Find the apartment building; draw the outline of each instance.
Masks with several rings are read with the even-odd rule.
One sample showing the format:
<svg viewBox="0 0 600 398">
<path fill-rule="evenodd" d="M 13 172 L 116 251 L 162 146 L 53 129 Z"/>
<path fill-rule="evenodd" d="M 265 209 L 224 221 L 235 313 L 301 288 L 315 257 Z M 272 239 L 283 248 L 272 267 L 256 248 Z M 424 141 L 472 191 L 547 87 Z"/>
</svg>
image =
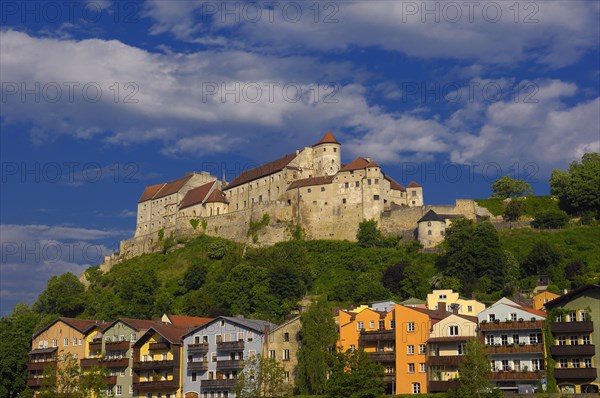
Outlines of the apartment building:
<svg viewBox="0 0 600 398">
<path fill-rule="evenodd" d="M 183 348 L 183 380 L 182 389 L 184 398 L 233 398 L 238 376 L 245 366 L 245 360 L 257 354 L 262 354 L 267 335 L 278 326 L 266 321 L 247 319 L 240 317 L 227 317 L 221 316 L 204 325 L 192 329 L 182 336 Z"/>
<path fill-rule="evenodd" d="M 459 367 L 465 353 L 465 348 L 468 341 L 469 340 L 477 337 L 477 318 L 451 313 L 433 325 L 429 335 L 428 344 L 427 370 L 428 372 L 428 393 L 445 392 L 449 390 L 458 388 Z"/>
<path fill-rule="evenodd" d="M 545 313 L 533 308 L 521 306 L 506 298 L 502 298 L 479 314 L 478 318 L 481 341 L 485 344 L 487 353 L 491 360 L 491 369 L 490 380 L 493 386 L 505 391 L 533 391 L 540 382 L 544 376 L 545 364 L 545 354 L 543 332 L 545 325 Z"/>
<path fill-rule="evenodd" d="M 553 318 L 549 320 L 554 343 L 550 350 L 550 354 L 556 363 L 554 371 L 554 376 L 561 393 L 598 393 L 600 384 L 600 375 L 598 366 L 600 334 L 598 327 L 600 320 L 600 285 L 587 285 L 574 290 L 547 303 L 546 307 Z"/>
<path fill-rule="evenodd" d="M 105 323 L 93 320 L 78 319 L 61 317 L 55 320 L 37 333 L 32 336 L 32 349 L 29 354 L 28 373 L 27 386 L 37 391 L 41 387 L 44 377 L 44 370 L 49 366 L 55 371 L 61 355 L 73 355 L 75 358 L 80 359 L 85 357 L 89 340 L 93 339 L 98 334 L 107 326 Z"/>
<path fill-rule="evenodd" d="M 444 303 L 447 309 L 457 308 L 459 315 L 476 316 L 486 308 L 485 304 L 473 299 L 469 299 L 461 298 L 458 292 L 455 292 L 451 289 L 446 289 L 444 290 L 435 290 L 431 293 L 427 295 L 427 308 L 431 310 L 438 310 L 438 303 Z"/>
<path fill-rule="evenodd" d="M 302 325 L 300 316 L 297 316 L 270 330 L 263 346 L 262 356 L 277 360 L 284 370 L 284 380 L 292 392 L 294 386 L 297 370 L 298 361 L 297 358 L 297 352 L 300 346 L 300 330 Z"/>
</svg>

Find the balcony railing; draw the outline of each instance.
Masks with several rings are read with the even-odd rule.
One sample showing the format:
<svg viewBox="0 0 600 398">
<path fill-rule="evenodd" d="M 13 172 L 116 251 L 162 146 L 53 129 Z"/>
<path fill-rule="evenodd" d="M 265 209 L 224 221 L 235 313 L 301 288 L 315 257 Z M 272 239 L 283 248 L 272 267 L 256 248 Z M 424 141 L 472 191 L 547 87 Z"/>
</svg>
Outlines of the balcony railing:
<svg viewBox="0 0 600 398">
<path fill-rule="evenodd" d="M 595 356 L 595 345 L 591 344 L 586 344 L 584 345 L 557 345 L 551 346 L 550 350 L 553 356 Z"/>
<path fill-rule="evenodd" d="M 90 352 L 91 351 L 101 351 L 102 349 L 102 342 L 100 341 L 93 341 L 88 344 Z"/>
<path fill-rule="evenodd" d="M 200 385 L 202 389 L 219 389 L 221 388 L 226 389 L 230 389 L 235 387 L 238 379 L 213 379 L 211 380 L 201 380 Z"/>
<path fill-rule="evenodd" d="M 173 368 L 174 364 L 174 360 L 162 360 L 160 361 L 144 361 L 134 362 L 133 367 L 134 371 L 141 370 L 164 369 L 168 369 Z"/>
<path fill-rule="evenodd" d="M 365 342 L 370 341 L 395 341 L 395 330 L 388 330 L 366 331 L 362 330 L 360 334 L 360 340 Z"/>
<path fill-rule="evenodd" d="M 119 341 L 115 342 L 106 342 L 105 347 L 106 351 L 127 351 L 130 347 L 130 342 L 128 341 Z"/>
<path fill-rule="evenodd" d="M 458 388 L 460 383 L 456 380 L 450 380 L 448 381 L 428 381 L 428 392 L 446 392 L 450 390 L 454 390 Z"/>
<path fill-rule="evenodd" d="M 242 360 L 222 360 L 217 361 L 217 370 L 236 370 L 243 369 L 244 367 L 244 361 Z"/>
<path fill-rule="evenodd" d="M 368 356 L 372 361 L 377 362 L 383 363 L 384 362 L 395 362 L 395 352 L 393 351 L 385 351 L 381 352 L 367 352 Z"/>
<path fill-rule="evenodd" d="M 149 346 L 149 350 L 168 350 L 169 348 L 167 342 L 157 342 L 155 343 L 150 343 Z"/>
<path fill-rule="evenodd" d="M 193 362 L 187 362 L 187 367 L 188 371 L 204 371 L 208 370 L 208 362 L 206 361 L 199 361 Z"/>
<path fill-rule="evenodd" d="M 172 380 L 168 380 L 166 381 L 158 381 L 134 382 L 133 385 L 134 390 L 141 392 L 150 392 L 158 390 L 173 389 L 179 389 L 179 382 Z"/>
<path fill-rule="evenodd" d="M 102 358 L 82 358 L 80 362 L 80 366 L 83 368 L 87 368 L 95 366 L 102 366 Z"/>
<path fill-rule="evenodd" d="M 479 328 L 481 330 L 510 330 L 533 329 L 543 329 L 545 320 L 525 320 L 523 321 L 516 321 L 492 322 L 480 323 Z"/>
<path fill-rule="evenodd" d="M 528 372 L 522 371 L 496 371 L 491 373 L 488 378 L 491 380 L 541 380 L 543 376 L 543 371 L 526 371 Z"/>
<path fill-rule="evenodd" d="M 108 385 L 116 385 L 117 383 L 117 377 L 116 375 L 114 376 L 110 376 L 105 378 L 105 383 Z"/>
<path fill-rule="evenodd" d="M 129 358 L 115 358 L 113 359 L 107 358 L 103 360 L 103 363 L 106 367 L 111 368 L 117 368 L 128 367 L 129 365 Z"/>
<path fill-rule="evenodd" d="M 27 381 L 27 386 L 30 387 L 34 388 L 42 386 L 44 378 L 42 377 L 38 378 L 28 378 Z"/>
<path fill-rule="evenodd" d="M 56 361 L 42 361 L 38 362 L 29 362 L 28 365 L 28 370 L 43 370 L 49 365 L 53 368 L 57 367 L 56 366 Z"/>
<path fill-rule="evenodd" d="M 188 344 L 187 347 L 188 347 L 188 351 L 190 354 L 195 353 L 207 353 L 208 351 L 208 344 Z"/>
<path fill-rule="evenodd" d="M 556 379 L 571 379 L 592 380 L 597 378 L 597 372 L 596 368 L 555 368 L 554 375 Z"/>
<path fill-rule="evenodd" d="M 243 340 L 238 340 L 240 341 L 222 342 L 224 341 L 218 342 L 217 343 L 217 349 L 220 350 L 243 350 L 245 345 Z"/>
<path fill-rule="evenodd" d="M 589 321 L 582 321 L 580 322 L 555 322 L 551 323 L 550 327 L 552 333 L 570 333 L 593 332 L 593 322 Z"/>
<path fill-rule="evenodd" d="M 383 377 L 383 382 L 387 384 L 391 384 L 391 383 L 395 382 L 395 376 L 397 376 L 393 373 L 385 373 Z"/>
<path fill-rule="evenodd" d="M 540 344 L 522 344 L 500 345 L 489 345 L 485 347 L 486 353 L 491 354 L 502 354 L 525 353 L 543 353 L 544 349 L 543 344 L 539 343 Z"/>
<path fill-rule="evenodd" d="M 428 365 L 433 366 L 443 365 L 444 366 L 458 367 L 464 358 L 463 356 L 455 355 L 451 356 L 429 356 L 427 360 Z"/>
</svg>

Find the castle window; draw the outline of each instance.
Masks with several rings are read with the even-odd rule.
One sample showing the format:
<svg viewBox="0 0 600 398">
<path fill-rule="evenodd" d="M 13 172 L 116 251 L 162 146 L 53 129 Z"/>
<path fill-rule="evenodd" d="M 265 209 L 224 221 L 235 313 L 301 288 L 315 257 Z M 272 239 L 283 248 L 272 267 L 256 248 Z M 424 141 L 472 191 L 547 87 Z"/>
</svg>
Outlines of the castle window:
<svg viewBox="0 0 600 398">
<path fill-rule="evenodd" d="M 349 182 L 345 182 L 344 186 L 345 188 L 349 188 Z"/>
<path fill-rule="evenodd" d="M 244 201 L 244 209 L 246 207 L 247 203 L 248 202 Z"/>
<path fill-rule="evenodd" d="M 335 163 L 335 160 L 333 159 L 332 158 L 331 163 Z"/>
<path fill-rule="evenodd" d="M 236 210 L 240 209 L 239 208 L 239 204 L 237 202 L 236 204 Z"/>
<path fill-rule="evenodd" d="M 413 200 L 412 203 L 413 205 L 416 204 L 416 201 Z"/>
<path fill-rule="evenodd" d="M 428 221 L 427 226 L 430 227 L 432 225 L 430 221 Z"/>
<path fill-rule="evenodd" d="M 307 191 L 307 193 L 311 193 L 311 188 L 308 188 Z"/>
<path fill-rule="evenodd" d="M 317 205 L 317 201 L 313 201 L 313 205 Z"/>
<path fill-rule="evenodd" d="M 258 198 L 259 203 L 262 202 L 262 195 L 259 195 L 259 200 Z"/>
<path fill-rule="evenodd" d="M 373 198 L 376 202 L 377 201 L 380 199 L 379 195 L 374 195 Z"/>
<path fill-rule="evenodd" d="M 322 193 L 323 192 L 325 191 L 325 187 L 321 187 L 320 189 Z"/>
<path fill-rule="evenodd" d="M 371 179 L 368 179 L 367 181 L 368 185 L 371 185 Z"/>
<path fill-rule="evenodd" d="M 326 148 L 323 148 L 323 152 L 326 152 Z"/>
<path fill-rule="evenodd" d="M 379 184 L 379 179 L 375 179 L 374 182 L 375 184 Z"/>
<path fill-rule="evenodd" d="M 346 204 L 347 201 L 346 198 L 343 198 L 342 201 L 343 204 Z"/>
<path fill-rule="evenodd" d="M 337 152 L 337 148 L 333 148 L 334 153 Z"/>
<path fill-rule="evenodd" d="M 359 187 L 360 184 L 359 181 L 356 181 L 355 183 L 355 187 Z"/>
<path fill-rule="evenodd" d="M 428 230 L 428 235 L 432 235 L 432 231 L 430 230 Z"/>
<path fill-rule="evenodd" d="M 414 196 L 412 197 L 417 196 L 417 192 L 416 191 L 412 191 L 412 196 Z"/>
<path fill-rule="evenodd" d="M 221 208 L 217 207 L 217 215 L 221 214 L 220 213 L 220 209 Z"/>
</svg>

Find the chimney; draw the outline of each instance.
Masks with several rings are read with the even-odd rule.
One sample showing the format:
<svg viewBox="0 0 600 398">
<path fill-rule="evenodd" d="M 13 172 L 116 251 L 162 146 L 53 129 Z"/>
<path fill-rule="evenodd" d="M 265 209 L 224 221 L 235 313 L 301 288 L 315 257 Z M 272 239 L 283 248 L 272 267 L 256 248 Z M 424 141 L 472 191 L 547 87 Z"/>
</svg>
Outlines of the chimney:
<svg viewBox="0 0 600 398">
<path fill-rule="evenodd" d="M 446 303 L 444 302 L 438 302 L 437 309 L 439 313 L 444 314 L 446 313 Z"/>
<path fill-rule="evenodd" d="M 458 315 L 459 313 L 459 306 L 457 305 L 453 305 L 451 306 L 452 310 L 452 313 Z"/>
</svg>

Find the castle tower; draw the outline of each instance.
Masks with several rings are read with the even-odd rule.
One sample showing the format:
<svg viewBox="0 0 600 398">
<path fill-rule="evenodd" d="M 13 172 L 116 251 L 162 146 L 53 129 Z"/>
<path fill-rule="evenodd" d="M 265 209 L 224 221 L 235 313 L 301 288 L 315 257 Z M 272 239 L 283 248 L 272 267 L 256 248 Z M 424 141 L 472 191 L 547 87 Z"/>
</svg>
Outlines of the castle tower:
<svg viewBox="0 0 600 398">
<path fill-rule="evenodd" d="M 313 146 L 313 155 L 315 172 L 315 176 L 335 175 L 341 167 L 341 145 L 329 130 L 322 139 Z"/>
</svg>

